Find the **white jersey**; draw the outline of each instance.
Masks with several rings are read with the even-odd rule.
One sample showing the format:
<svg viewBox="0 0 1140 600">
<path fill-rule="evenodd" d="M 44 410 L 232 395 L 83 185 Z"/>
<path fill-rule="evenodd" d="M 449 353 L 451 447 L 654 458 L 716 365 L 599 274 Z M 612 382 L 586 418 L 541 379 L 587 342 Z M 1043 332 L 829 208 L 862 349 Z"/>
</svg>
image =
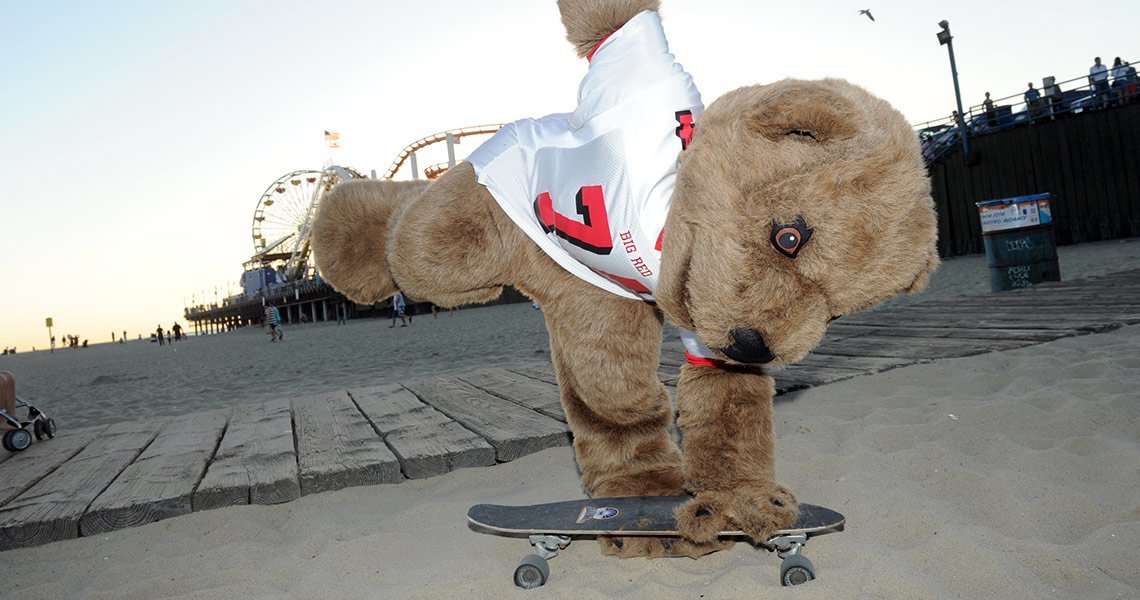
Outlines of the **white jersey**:
<svg viewBox="0 0 1140 600">
<path fill-rule="evenodd" d="M 603 41 L 590 56 L 589 70 L 579 87 L 578 107 L 573 113 L 549 115 L 540 119 L 527 119 L 508 124 L 468 157 L 480 181 L 517 225 L 561 266 L 587 282 L 624 297 L 650 300 L 656 287 L 660 265 L 661 238 L 674 187 L 678 155 L 688 144 L 697 118 L 704 107 L 691 78 L 669 53 L 658 13 L 645 10 Z"/>
</svg>

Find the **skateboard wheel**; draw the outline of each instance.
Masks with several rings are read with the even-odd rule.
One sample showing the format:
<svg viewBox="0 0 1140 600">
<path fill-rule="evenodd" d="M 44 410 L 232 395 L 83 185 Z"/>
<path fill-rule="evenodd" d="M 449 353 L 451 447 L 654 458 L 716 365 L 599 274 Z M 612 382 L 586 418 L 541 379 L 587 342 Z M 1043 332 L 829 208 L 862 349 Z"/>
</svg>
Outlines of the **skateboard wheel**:
<svg viewBox="0 0 1140 600">
<path fill-rule="evenodd" d="M 32 434 L 25 429 L 9 429 L 3 435 L 2 444 L 5 449 L 13 452 L 17 452 L 25 450 L 31 445 L 32 439 Z"/>
<path fill-rule="evenodd" d="M 516 569 L 514 575 L 514 581 L 517 586 L 526 589 L 531 589 L 539 587 L 545 584 L 549 575 L 549 566 L 547 561 L 534 553 L 523 558 L 520 564 Z"/>
<path fill-rule="evenodd" d="M 801 555 L 797 554 L 788 557 L 784 559 L 781 565 L 781 584 L 784 586 L 791 586 L 800 585 L 811 581 L 815 579 L 815 571 L 814 566 L 809 559 Z"/>
</svg>

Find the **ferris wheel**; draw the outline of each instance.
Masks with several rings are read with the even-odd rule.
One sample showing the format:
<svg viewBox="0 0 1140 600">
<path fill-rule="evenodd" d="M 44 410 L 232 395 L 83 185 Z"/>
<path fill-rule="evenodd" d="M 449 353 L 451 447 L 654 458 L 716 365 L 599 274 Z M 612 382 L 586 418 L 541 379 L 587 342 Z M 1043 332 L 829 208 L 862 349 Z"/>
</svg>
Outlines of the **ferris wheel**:
<svg viewBox="0 0 1140 600">
<path fill-rule="evenodd" d="M 273 181 L 261 196 L 254 213 L 252 225 L 252 236 L 255 253 L 286 251 L 291 251 L 308 215 L 309 208 L 320 190 L 322 172 L 313 170 L 303 170 L 289 173 Z"/>
<path fill-rule="evenodd" d="M 298 170 L 279 177 L 267 187 L 257 203 L 252 222 L 252 236 L 254 255 L 251 261 L 279 267 L 279 271 L 286 279 L 295 279 L 305 274 L 309 252 L 309 227 L 322 195 L 342 180 L 363 177 L 360 173 L 350 168 L 331 166 L 322 171 L 312 170 Z"/>
</svg>

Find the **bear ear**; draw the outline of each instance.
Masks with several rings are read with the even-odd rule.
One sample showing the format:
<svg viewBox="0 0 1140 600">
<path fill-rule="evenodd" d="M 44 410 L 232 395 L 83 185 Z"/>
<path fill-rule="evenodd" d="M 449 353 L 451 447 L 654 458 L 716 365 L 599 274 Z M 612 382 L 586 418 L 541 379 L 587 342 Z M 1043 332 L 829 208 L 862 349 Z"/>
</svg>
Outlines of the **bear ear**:
<svg viewBox="0 0 1140 600">
<path fill-rule="evenodd" d="M 861 112 L 851 101 L 816 82 L 795 82 L 781 88 L 774 95 L 765 97 L 748 115 L 748 125 L 754 130 L 774 142 L 789 141 L 813 143 L 825 143 L 849 139 L 857 135 L 860 126 L 854 121 Z"/>
</svg>

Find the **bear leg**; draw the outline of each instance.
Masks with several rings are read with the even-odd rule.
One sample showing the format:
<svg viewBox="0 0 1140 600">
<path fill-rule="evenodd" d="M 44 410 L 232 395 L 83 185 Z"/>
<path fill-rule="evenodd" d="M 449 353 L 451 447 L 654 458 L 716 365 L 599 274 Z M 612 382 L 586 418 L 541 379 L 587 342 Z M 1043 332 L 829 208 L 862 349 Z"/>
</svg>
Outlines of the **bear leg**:
<svg viewBox="0 0 1140 600">
<path fill-rule="evenodd" d="M 516 283 L 529 267 L 527 258 L 536 247 L 502 210 L 486 188 L 479 184 L 471 163 L 463 162 L 448 171 L 416 198 L 402 207 L 396 218 L 387 246 L 387 261 L 396 284 L 407 296 L 446 307 L 488 302 L 501 296 L 503 286 Z"/>
<path fill-rule="evenodd" d="M 312 226 L 311 239 L 316 264 L 324 280 L 351 300 L 361 304 L 372 304 L 395 294 L 397 288 L 390 272 L 386 254 L 390 229 L 402 207 L 423 191 L 427 182 L 398 182 L 367 179 L 357 179 L 343 182 L 323 196 Z"/>
<path fill-rule="evenodd" d="M 683 470 L 686 488 L 696 497 L 677 511 L 678 526 L 685 538 L 697 543 L 712 542 L 721 530 L 741 529 L 755 541 L 765 541 L 774 532 L 793 524 L 798 512 L 798 502 L 791 490 L 775 481 L 775 440 L 772 417 L 772 398 L 775 392 L 773 379 L 754 368 L 727 365 L 722 367 L 684 365 L 678 387 L 679 424 L 684 440 L 684 459 Z"/>
<path fill-rule="evenodd" d="M 684 495 L 680 450 L 668 432 L 674 415 L 663 385 L 657 379 L 663 317 L 650 303 L 618 297 L 577 279 L 554 265 L 545 278 L 556 279 L 546 290 L 533 288 L 526 290 L 541 302 L 551 339 L 552 356 L 560 387 L 562 405 L 574 436 L 574 447 L 584 489 L 592 496 Z M 679 539 L 641 538 L 601 538 L 604 553 L 622 556 L 697 556 L 728 547 L 723 543 L 697 544 Z M 536 277 L 531 284 L 543 282 Z"/>
</svg>

